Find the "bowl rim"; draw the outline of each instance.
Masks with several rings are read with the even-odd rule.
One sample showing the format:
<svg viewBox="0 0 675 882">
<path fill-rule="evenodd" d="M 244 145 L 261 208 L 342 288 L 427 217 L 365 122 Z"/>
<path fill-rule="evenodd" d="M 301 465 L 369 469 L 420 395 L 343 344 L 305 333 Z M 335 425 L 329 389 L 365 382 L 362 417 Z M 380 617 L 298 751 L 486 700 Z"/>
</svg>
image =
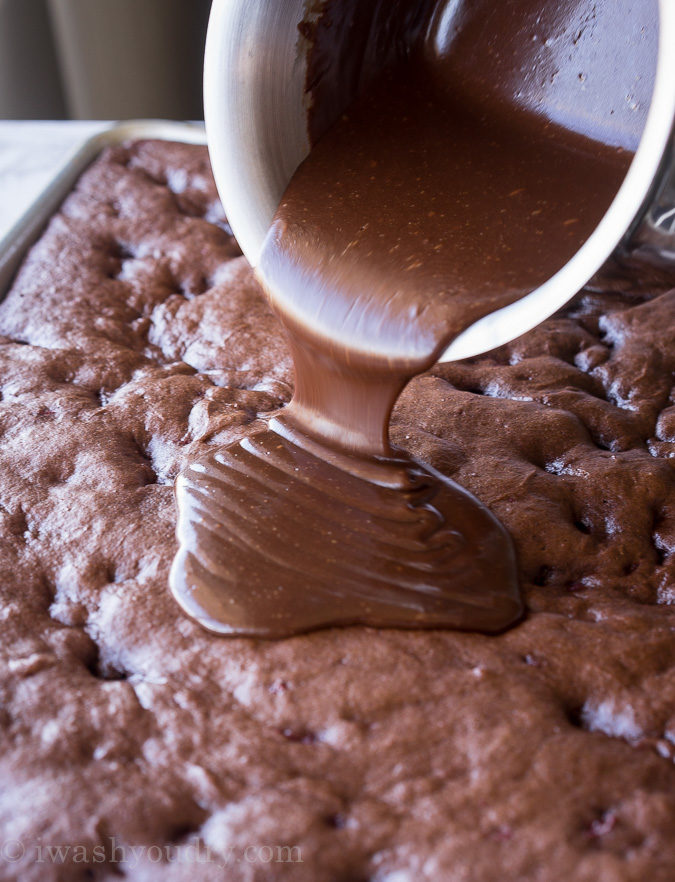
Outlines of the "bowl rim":
<svg viewBox="0 0 675 882">
<path fill-rule="evenodd" d="M 214 0 L 207 37 L 204 76 L 204 99 L 207 140 L 217 187 L 231 228 L 250 264 L 256 267 L 273 216 L 290 177 L 309 152 L 304 92 L 306 61 L 296 29 L 305 14 L 305 0 L 275 0 L 277 10 L 284 10 L 278 19 L 287 29 L 279 31 L 279 45 L 272 50 L 281 53 L 286 77 L 279 77 L 255 52 L 256 27 L 260 28 L 262 10 L 272 8 L 268 3 L 253 3 L 249 0 Z M 564 306 L 599 270 L 644 215 L 661 175 L 672 170 L 662 167 L 670 145 L 675 143 L 675 8 L 674 0 L 659 0 L 659 35 L 655 82 L 643 133 L 629 169 L 611 204 L 587 240 L 564 266 L 529 294 L 473 323 L 450 343 L 439 358 L 440 362 L 457 360 L 487 352 L 526 333 Z M 280 116 L 278 107 L 273 106 L 271 126 L 276 128 L 277 140 L 258 141 L 267 122 L 248 99 L 254 91 L 251 75 L 260 90 L 265 77 L 278 105 L 281 94 L 290 103 L 291 115 Z M 281 143 L 284 154 L 272 170 L 266 168 L 272 142 Z M 288 130 L 288 139 L 278 138 L 285 124 Z"/>
</svg>

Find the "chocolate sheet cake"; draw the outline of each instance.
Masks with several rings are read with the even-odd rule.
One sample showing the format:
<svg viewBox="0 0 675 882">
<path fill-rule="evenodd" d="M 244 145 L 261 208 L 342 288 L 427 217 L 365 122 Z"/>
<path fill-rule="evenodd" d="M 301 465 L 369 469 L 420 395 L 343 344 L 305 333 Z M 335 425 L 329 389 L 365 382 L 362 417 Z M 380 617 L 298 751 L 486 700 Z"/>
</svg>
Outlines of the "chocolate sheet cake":
<svg viewBox="0 0 675 882">
<path fill-rule="evenodd" d="M 241 437 L 290 400 L 293 378 L 286 341 L 232 235 L 217 199 L 204 147 L 140 141 L 108 151 L 87 171 L 24 264 L 0 309 L 1 542 L 0 802 L 3 880 L 287 880 L 326 882 L 671 880 L 675 871 L 675 498 L 675 402 L 673 398 L 675 279 L 656 275 L 636 287 L 617 272 L 597 280 L 562 312 L 507 347 L 466 362 L 441 365 L 410 383 L 394 413 L 393 440 L 469 489 L 501 519 L 515 540 L 528 614 L 518 626 L 496 637 L 449 631 L 330 629 L 278 642 L 213 637 L 181 614 L 166 585 L 176 547 L 173 480 L 188 455 Z"/>
</svg>

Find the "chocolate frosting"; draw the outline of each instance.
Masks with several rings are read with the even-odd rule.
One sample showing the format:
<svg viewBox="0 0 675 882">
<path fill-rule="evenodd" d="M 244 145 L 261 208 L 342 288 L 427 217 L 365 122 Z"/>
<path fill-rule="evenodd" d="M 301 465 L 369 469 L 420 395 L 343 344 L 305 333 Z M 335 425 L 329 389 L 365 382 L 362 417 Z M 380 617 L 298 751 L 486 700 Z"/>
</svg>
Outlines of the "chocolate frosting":
<svg viewBox="0 0 675 882">
<path fill-rule="evenodd" d="M 178 533 L 181 548 L 172 566 L 172 584 L 187 611 L 209 630 L 223 634 L 281 637 L 330 624 L 417 627 L 445 626 L 496 631 L 521 614 L 521 603 L 514 586 L 515 557 L 509 536 L 492 515 L 468 493 L 432 469 L 402 455 L 399 461 L 371 462 L 366 466 L 352 458 L 328 458 L 321 446 L 289 432 L 274 419 L 269 428 L 236 444 L 195 459 L 179 477 L 177 492 L 182 505 Z"/>
<path fill-rule="evenodd" d="M 393 4 L 385 28 L 381 4 L 330 4 L 314 30 L 308 86 L 316 85 L 311 123 L 315 132 L 325 129 L 328 86 L 343 76 L 348 92 L 363 92 L 315 145 L 287 188 L 267 237 L 259 267 L 260 278 L 290 337 L 296 376 L 294 400 L 264 434 L 192 465 L 177 486 L 180 551 L 172 572 L 172 590 L 184 608 L 206 626 L 219 632 L 282 636 L 326 624 L 445 626 L 492 630 L 511 624 L 521 612 L 512 547 L 503 529 L 476 500 L 395 450 L 389 442 L 389 414 L 408 380 L 432 365 L 450 341 L 477 319 L 525 295 L 559 270 L 594 230 L 620 187 L 643 123 L 644 113 L 613 119 L 612 94 L 598 98 L 608 74 L 599 49 L 601 74 L 593 84 L 593 119 L 571 112 L 559 98 L 582 88 L 586 75 L 550 80 L 550 55 L 568 51 L 574 65 L 589 54 L 586 43 L 573 27 L 580 4 L 546 4 L 533 24 L 536 3 L 526 0 L 496 7 L 492 4 Z M 638 71 L 649 89 L 651 41 L 642 40 L 625 66 L 629 79 Z M 605 26 L 608 6 L 594 13 L 593 41 L 617 35 Z M 333 48 L 324 34 L 349 42 L 359 67 Z M 647 2 L 639 10 L 655 31 Z M 386 67 L 377 77 L 371 72 L 378 57 Z M 390 529 L 386 552 L 377 542 Z M 484 57 L 495 59 L 486 78 Z"/>
</svg>

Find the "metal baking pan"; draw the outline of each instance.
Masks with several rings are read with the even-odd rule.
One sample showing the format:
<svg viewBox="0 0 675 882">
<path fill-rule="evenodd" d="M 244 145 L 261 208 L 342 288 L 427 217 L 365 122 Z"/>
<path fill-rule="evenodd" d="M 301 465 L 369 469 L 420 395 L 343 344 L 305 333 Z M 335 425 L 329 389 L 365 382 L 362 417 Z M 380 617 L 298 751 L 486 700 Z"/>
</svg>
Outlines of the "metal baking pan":
<svg viewBox="0 0 675 882">
<path fill-rule="evenodd" d="M 48 222 L 71 191 L 79 177 L 92 161 L 107 147 L 117 145 L 129 140 L 154 139 L 206 145 L 206 137 L 203 125 L 153 120 L 138 120 L 116 124 L 88 139 L 74 151 L 64 162 L 48 185 L 10 229 L 0 240 L 0 301 L 4 297 L 16 272 L 29 249 L 37 240 Z"/>
</svg>

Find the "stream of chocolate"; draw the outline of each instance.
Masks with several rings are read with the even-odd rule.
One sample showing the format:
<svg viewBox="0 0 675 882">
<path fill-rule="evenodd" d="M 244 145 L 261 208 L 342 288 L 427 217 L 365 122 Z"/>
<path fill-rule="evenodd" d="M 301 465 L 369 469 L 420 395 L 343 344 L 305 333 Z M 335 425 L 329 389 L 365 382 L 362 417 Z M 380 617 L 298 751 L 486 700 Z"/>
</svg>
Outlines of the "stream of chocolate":
<svg viewBox="0 0 675 882">
<path fill-rule="evenodd" d="M 496 632 L 514 622 L 522 612 L 513 547 L 505 529 L 475 498 L 443 476 L 389 444 L 388 427 L 391 410 L 407 381 L 433 364 L 450 340 L 479 318 L 527 294 L 565 264 L 600 221 L 624 177 L 645 114 L 616 127 L 609 103 L 586 124 L 563 127 L 543 108 L 545 88 L 510 91 L 533 45 L 521 32 L 538 8 L 550 11 L 532 32 L 542 41 L 567 38 L 566 46 L 585 45 L 566 18 L 561 32 L 560 6 L 577 15 L 581 3 L 490 3 L 480 0 L 458 15 L 459 3 L 442 3 L 431 9 L 421 38 L 380 74 L 317 142 L 285 193 L 265 243 L 258 273 L 289 335 L 297 375 L 293 401 L 264 431 L 228 448 L 211 451 L 190 464 L 177 483 L 180 549 L 172 571 L 172 589 L 185 611 L 218 633 L 279 637 L 328 625 L 361 624 L 407 627 L 453 627 Z M 491 79 L 474 76 L 478 61 L 492 63 Z M 315 69 L 329 68 L 325 54 L 312 60 Z M 567 126 L 570 120 L 554 100 L 552 106 Z M 573 76 L 579 90 L 586 75 L 582 69 Z M 545 64 L 538 65 L 544 79 L 551 76 Z"/>
</svg>

